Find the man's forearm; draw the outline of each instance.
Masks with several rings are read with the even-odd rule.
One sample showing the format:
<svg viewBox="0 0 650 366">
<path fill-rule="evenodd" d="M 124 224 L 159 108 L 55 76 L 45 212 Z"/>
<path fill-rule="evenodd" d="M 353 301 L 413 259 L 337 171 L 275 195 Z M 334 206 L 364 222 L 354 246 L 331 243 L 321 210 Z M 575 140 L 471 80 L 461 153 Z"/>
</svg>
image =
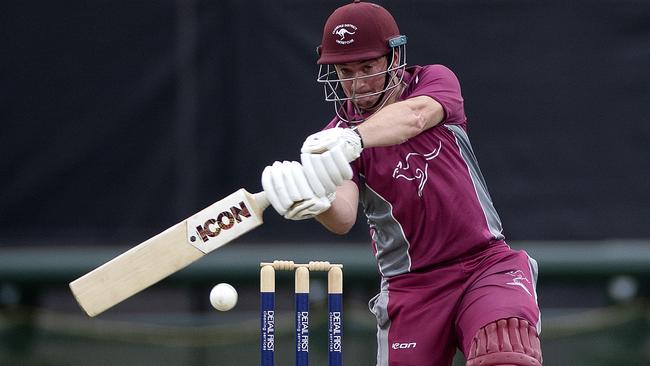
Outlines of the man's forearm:
<svg viewBox="0 0 650 366">
<path fill-rule="evenodd" d="M 444 112 L 442 106 L 435 100 L 427 96 L 421 96 L 389 105 L 383 108 L 366 121 L 359 125 L 358 130 L 362 137 L 364 147 L 369 147 L 388 146 L 400 144 L 441 122 L 444 116 Z"/>
<path fill-rule="evenodd" d="M 331 232 L 342 235 L 348 233 L 356 221 L 358 202 L 358 189 L 355 183 L 351 181 L 346 181 L 342 186 L 337 189 L 337 194 L 336 198 L 332 203 L 329 209 L 314 218 Z"/>
</svg>

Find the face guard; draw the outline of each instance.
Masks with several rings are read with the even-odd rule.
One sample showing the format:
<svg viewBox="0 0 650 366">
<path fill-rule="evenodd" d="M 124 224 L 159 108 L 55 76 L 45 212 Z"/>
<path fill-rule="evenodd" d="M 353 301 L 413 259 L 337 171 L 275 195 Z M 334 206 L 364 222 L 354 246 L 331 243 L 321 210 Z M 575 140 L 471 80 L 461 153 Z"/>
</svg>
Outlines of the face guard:
<svg viewBox="0 0 650 366">
<path fill-rule="evenodd" d="M 361 123 L 373 112 L 382 108 L 398 89 L 397 88 L 402 82 L 406 65 L 406 49 L 407 37 L 403 35 L 388 40 L 388 45 L 391 51 L 386 57 L 388 61 L 386 69 L 377 73 L 350 78 L 340 78 L 336 70 L 335 65 L 329 64 L 320 64 L 317 82 L 323 85 L 325 100 L 334 103 L 335 112 L 339 119 L 347 123 Z M 346 95 L 342 85 L 343 82 L 353 82 L 365 79 L 373 78 L 384 74 L 385 81 L 382 89 L 370 93 Z M 378 99 L 371 107 L 361 110 L 355 102 L 360 99 L 379 95 Z"/>
</svg>

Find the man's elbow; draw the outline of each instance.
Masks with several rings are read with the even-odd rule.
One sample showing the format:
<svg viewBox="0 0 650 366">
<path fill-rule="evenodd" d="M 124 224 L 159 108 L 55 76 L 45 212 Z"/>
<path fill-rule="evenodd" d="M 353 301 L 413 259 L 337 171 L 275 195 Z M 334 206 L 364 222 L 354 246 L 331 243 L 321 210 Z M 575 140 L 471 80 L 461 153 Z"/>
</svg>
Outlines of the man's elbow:
<svg viewBox="0 0 650 366">
<path fill-rule="evenodd" d="M 410 126 L 411 132 L 413 136 L 418 135 L 428 128 L 429 122 L 426 115 L 421 111 L 414 111 Z"/>
<path fill-rule="evenodd" d="M 355 220 L 351 218 L 347 218 L 340 220 L 323 220 L 323 218 L 317 216 L 316 218 L 326 229 L 335 234 L 340 235 L 344 235 L 348 234 L 354 225 Z"/>
<path fill-rule="evenodd" d="M 335 234 L 340 235 L 345 235 L 349 233 L 353 226 L 353 224 L 351 225 L 339 225 L 333 228 L 330 228 L 330 231 Z"/>
<path fill-rule="evenodd" d="M 427 96 L 423 96 L 415 98 L 415 103 L 411 104 L 411 109 L 412 115 L 410 127 L 416 135 L 421 133 L 428 129 L 437 125 L 444 119 L 444 110 L 441 104 L 432 98 Z"/>
</svg>

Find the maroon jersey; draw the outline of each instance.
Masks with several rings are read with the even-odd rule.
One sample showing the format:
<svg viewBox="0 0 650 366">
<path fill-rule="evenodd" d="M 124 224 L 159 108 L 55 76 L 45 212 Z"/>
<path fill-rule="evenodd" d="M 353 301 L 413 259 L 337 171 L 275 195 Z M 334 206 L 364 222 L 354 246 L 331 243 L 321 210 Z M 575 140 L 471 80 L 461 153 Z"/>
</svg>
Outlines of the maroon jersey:
<svg viewBox="0 0 650 366">
<path fill-rule="evenodd" d="M 360 190 L 360 199 L 369 223 L 372 242 L 379 268 L 383 276 L 390 277 L 400 274 L 425 269 L 481 251 L 496 242 L 504 239 L 500 219 L 493 205 L 466 132 L 467 124 L 459 82 L 451 70 L 441 65 L 413 66 L 406 70 L 404 81 L 407 85 L 399 100 L 425 95 L 437 100 L 444 108 L 445 116 L 441 123 L 399 145 L 364 149 L 359 159 L 353 162 L 354 180 Z M 344 124 L 335 118 L 326 128 Z"/>
</svg>

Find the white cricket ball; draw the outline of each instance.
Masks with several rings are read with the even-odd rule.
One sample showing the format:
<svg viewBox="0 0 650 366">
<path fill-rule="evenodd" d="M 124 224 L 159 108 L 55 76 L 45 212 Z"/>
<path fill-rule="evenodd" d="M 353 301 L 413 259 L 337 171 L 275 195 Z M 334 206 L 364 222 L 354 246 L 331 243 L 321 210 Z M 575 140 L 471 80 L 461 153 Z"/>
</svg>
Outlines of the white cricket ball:
<svg viewBox="0 0 650 366">
<path fill-rule="evenodd" d="M 210 293 L 210 302 L 214 308 L 220 311 L 227 311 L 231 309 L 236 305 L 238 298 L 237 292 L 234 287 L 229 284 L 225 283 L 220 283 L 213 287 Z"/>
</svg>

